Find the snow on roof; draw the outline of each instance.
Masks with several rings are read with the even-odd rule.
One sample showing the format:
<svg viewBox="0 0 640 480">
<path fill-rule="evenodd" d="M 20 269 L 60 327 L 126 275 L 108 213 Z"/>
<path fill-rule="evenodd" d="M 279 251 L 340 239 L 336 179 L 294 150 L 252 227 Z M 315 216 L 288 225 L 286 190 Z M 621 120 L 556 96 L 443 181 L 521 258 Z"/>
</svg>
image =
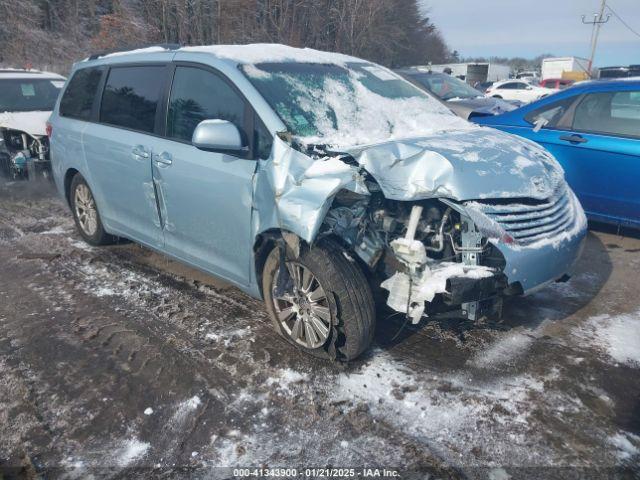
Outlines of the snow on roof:
<svg viewBox="0 0 640 480">
<path fill-rule="evenodd" d="M 343 54 L 323 51 L 307 48 L 297 48 L 279 44 L 261 43 L 263 44 L 231 45 L 220 45 L 187 47 L 181 48 L 180 51 L 210 53 L 221 59 L 226 59 L 241 63 L 254 64 L 258 63 L 279 62 L 329 63 L 336 64 L 342 64 L 350 62 L 363 62 L 363 60 L 358 58 Z"/>
<path fill-rule="evenodd" d="M 292 62 L 341 64 L 352 62 L 363 62 L 362 59 L 343 54 L 322 51 L 309 48 L 297 48 L 279 44 L 264 43 L 260 44 L 192 46 L 171 50 L 161 46 L 155 46 L 127 51 L 109 53 L 99 58 L 109 58 L 127 55 L 165 52 L 170 51 L 179 52 L 208 53 L 218 58 L 244 64 L 251 64 L 273 62 Z"/>
<path fill-rule="evenodd" d="M 101 55 L 97 58 L 110 58 L 120 56 L 131 55 L 135 54 L 156 53 L 170 51 L 176 51 L 160 46 L 150 46 L 152 47 L 141 48 L 132 50 L 120 51 L 115 52 Z M 84 60 L 85 61 L 90 60 L 90 56 Z"/>
</svg>

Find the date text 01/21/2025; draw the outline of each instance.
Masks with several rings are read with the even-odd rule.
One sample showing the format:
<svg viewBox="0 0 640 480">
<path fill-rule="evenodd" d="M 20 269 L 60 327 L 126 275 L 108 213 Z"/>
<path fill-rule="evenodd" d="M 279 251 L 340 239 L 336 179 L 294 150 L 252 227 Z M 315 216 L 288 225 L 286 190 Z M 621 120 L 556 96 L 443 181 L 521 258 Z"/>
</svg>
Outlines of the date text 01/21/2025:
<svg viewBox="0 0 640 480">
<path fill-rule="evenodd" d="M 279 477 L 290 478 L 294 477 L 317 478 L 346 478 L 351 477 L 374 478 L 388 478 L 399 477 L 399 471 L 391 469 L 365 468 L 361 469 L 347 468 L 309 468 L 301 470 L 290 468 L 275 468 L 271 469 L 257 468 L 246 468 L 244 469 L 234 469 L 233 474 L 234 477 Z"/>
</svg>

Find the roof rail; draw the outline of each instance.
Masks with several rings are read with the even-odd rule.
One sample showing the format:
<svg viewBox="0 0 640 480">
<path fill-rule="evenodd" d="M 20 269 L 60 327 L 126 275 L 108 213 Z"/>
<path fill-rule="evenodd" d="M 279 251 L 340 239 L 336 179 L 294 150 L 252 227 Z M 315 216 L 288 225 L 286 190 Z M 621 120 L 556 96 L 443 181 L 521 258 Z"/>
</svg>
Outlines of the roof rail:
<svg viewBox="0 0 640 480">
<path fill-rule="evenodd" d="M 94 60 L 107 55 L 120 52 L 126 52 L 132 50 L 154 47 L 159 47 L 163 48 L 167 50 L 175 50 L 180 49 L 182 45 L 175 43 L 163 43 L 159 44 L 149 44 L 137 46 L 131 46 L 124 48 L 115 49 L 96 53 L 90 55 L 88 60 Z"/>
</svg>

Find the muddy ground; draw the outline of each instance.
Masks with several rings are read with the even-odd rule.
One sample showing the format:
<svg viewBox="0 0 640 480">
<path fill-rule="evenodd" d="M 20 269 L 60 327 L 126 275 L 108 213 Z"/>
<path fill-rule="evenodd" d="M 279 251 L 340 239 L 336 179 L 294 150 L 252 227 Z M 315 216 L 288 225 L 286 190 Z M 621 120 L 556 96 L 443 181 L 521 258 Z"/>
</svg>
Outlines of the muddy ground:
<svg viewBox="0 0 640 480">
<path fill-rule="evenodd" d="M 105 248 L 87 247 L 76 233 L 68 210 L 47 185 L 32 188 L 23 183 L 0 186 L 0 478 L 232 478 L 234 467 L 297 467 L 300 474 L 305 467 L 387 467 L 417 478 L 638 478 L 640 443 L 640 239 L 592 231 L 589 235 L 584 253 L 571 282 L 551 286 L 530 297 L 509 301 L 502 323 L 479 325 L 454 321 L 426 322 L 405 332 L 392 346 L 387 341 L 400 325 L 380 322 L 377 343 L 361 360 L 345 366 L 319 362 L 303 355 L 274 334 L 261 303 L 226 285 L 132 243 Z"/>
</svg>

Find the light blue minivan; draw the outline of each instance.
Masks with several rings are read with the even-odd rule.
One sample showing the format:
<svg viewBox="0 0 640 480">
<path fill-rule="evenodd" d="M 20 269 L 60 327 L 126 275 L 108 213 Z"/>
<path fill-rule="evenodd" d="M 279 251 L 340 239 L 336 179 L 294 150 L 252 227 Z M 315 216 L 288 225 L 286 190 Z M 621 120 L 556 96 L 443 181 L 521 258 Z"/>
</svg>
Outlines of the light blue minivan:
<svg viewBox="0 0 640 480">
<path fill-rule="evenodd" d="M 80 235 L 92 245 L 104 245 L 125 237 L 231 282 L 252 296 L 263 298 L 276 330 L 290 342 L 312 354 L 340 360 L 354 359 L 371 344 L 377 312 L 386 307 L 416 322 L 427 316 L 472 319 L 500 315 L 504 295 L 526 294 L 566 277 L 580 253 L 586 226 L 584 213 L 554 157 L 533 142 L 469 123 L 455 116 L 435 99 L 384 67 L 345 55 L 266 44 L 260 45 L 193 47 L 159 46 L 133 51 L 96 55 L 76 64 L 50 119 L 52 169 L 58 190 L 71 207 Z"/>
</svg>

